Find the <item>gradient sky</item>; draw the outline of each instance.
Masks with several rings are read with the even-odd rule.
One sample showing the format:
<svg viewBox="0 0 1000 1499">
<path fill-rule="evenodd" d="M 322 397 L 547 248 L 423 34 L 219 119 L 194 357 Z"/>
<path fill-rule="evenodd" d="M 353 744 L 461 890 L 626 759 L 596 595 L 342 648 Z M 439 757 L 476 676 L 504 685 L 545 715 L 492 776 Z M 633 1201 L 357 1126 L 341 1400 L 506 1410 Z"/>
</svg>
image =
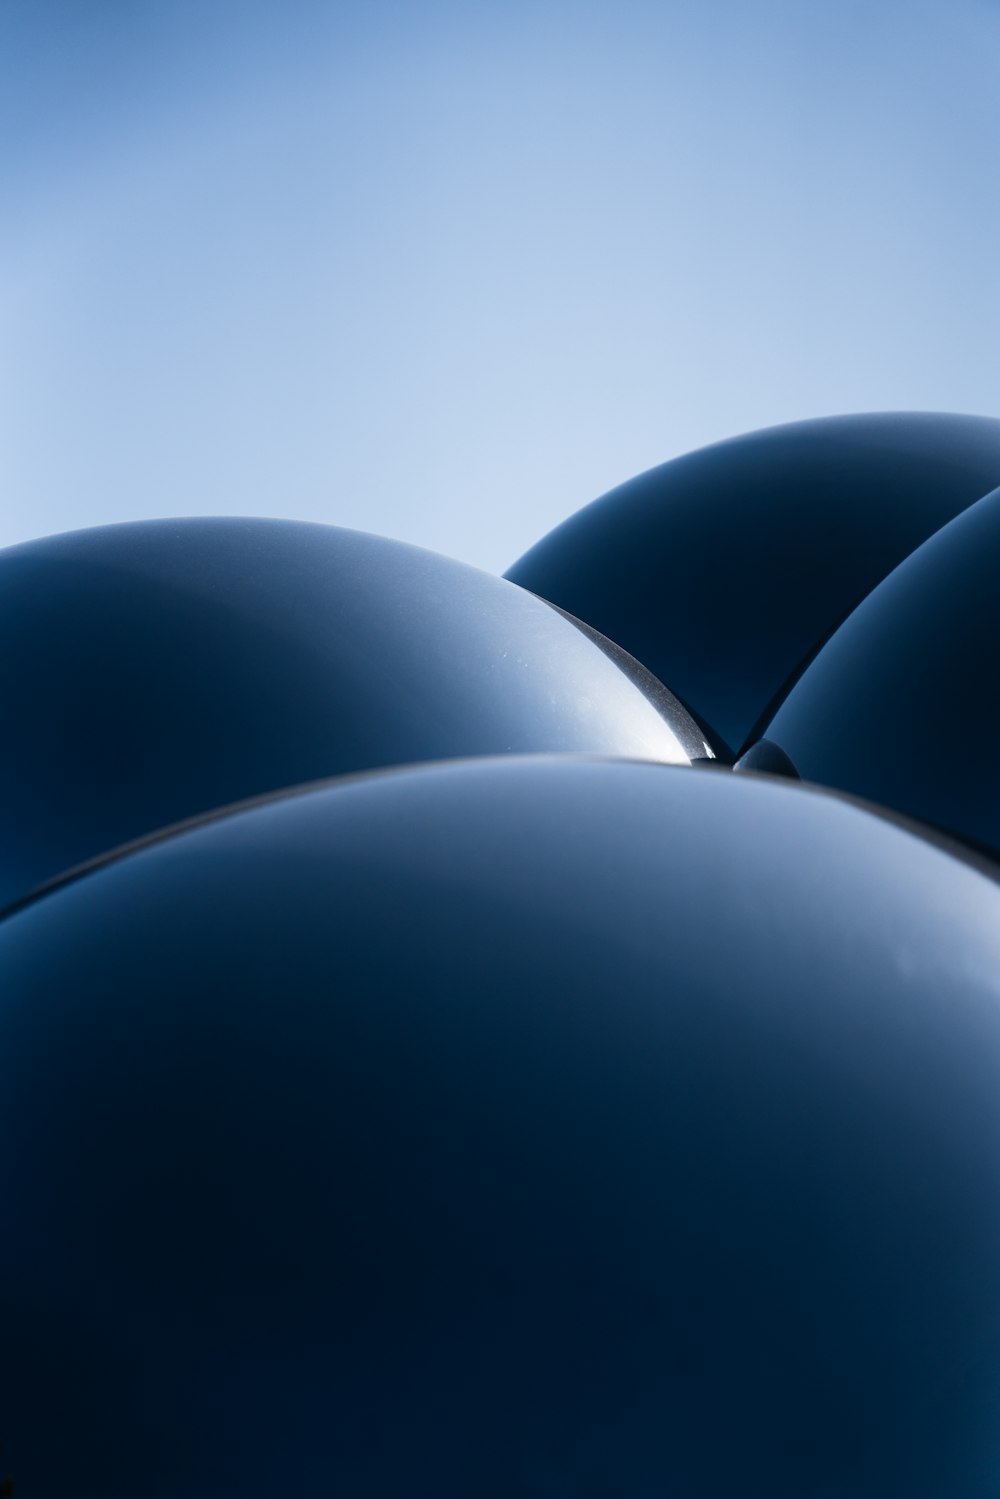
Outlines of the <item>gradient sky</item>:
<svg viewBox="0 0 1000 1499">
<path fill-rule="evenodd" d="M 934 408 L 1000 415 L 1000 108 L 1000 4 L 995 0 L 690 0 L 521 0 L 214 3 L 210 0 L 0 0 L 0 544 L 105 521 L 178 514 L 261 514 L 322 520 L 401 537 L 498 571 L 578 506 L 643 469 L 705 442 L 776 422 L 849 411 Z"/>
</svg>

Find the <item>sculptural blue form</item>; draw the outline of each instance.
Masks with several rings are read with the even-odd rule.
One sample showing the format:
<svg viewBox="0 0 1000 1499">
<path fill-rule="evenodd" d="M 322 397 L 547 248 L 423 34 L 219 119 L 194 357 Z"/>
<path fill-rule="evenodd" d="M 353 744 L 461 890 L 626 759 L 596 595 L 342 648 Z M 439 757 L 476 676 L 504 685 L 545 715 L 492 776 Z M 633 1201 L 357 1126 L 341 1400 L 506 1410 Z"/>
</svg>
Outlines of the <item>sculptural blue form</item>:
<svg viewBox="0 0 1000 1499">
<path fill-rule="evenodd" d="M 323 527 L 240 521 L 168 522 L 79 533 L 0 553 L 0 634 L 7 709 L 0 977 L 0 1455 L 15 1493 L 121 1499 L 309 1492 L 399 1496 L 758 1494 L 774 1499 L 994 1499 L 1000 1284 L 1000 894 L 989 768 L 994 712 L 984 692 L 996 628 L 991 575 L 997 496 L 978 499 L 998 425 L 972 418 L 852 419 L 761 440 L 774 476 L 820 433 L 834 473 L 897 462 L 898 489 L 850 491 L 822 587 L 788 577 L 775 632 L 748 620 L 749 649 L 706 676 L 702 731 L 674 694 L 613 642 L 520 587 L 399 544 Z M 756 774 L 729 774 L 751 697 L 726 694 L 749 660 L 753 690 L 813 636 L 741 763 Z M 975 744 L 959 793 L 953 763 L 919 740 L 923 682 L 954 744 Z M 868 593 L 837 632 L 819 614 L 849 587 Z M 727 528 L 715 526 L 719 577 L 739 571 Z M 708 555 L 687 493 L 680 528 Z M 747 488 L 765 534 L 771 490 Z M 702 495 L 706 534 L 721 500 L 710 484 Z M 907 517 L 917 453 L 929 470 Z M 785 564 L 823 570 L 789 543 Z"/>
<path fill-rule="evenodd" d="M 535 750 L 582 750 L 685 762 L 711 753 L 699 729 L 667 690 L 613 644 L 507 582 L 419 548 L 334 527 L 248 519 L 147 522 L 71 533 L 0 552 L 0 694 L 6 721 L 0 740 L 0 910 L 66 869 L 165 826 L 256 795 L 340 773 L 460 755 Z"/>
<path fill-rule="evenodd" d="M 536 545 L 506 575 L 582 618 L 621 644 L 672 687 L 707 730 L 721 755 L 732 759 L 749 746 L 816 650 L 849 612 L 901 561 L 935 531 L 1000 483 L 1000 421 L 986 417 L 893 413 L 830 418 L 773 428 L 710 446 L 648 471 L 581 510 Z"/>
<path fill-rule="evenodd" d="M 1 1012 L 0 1189 L 8 1214 L 0 1249 L 3 1344 L 0 1401 L 19 1467 L 40 1494 L 70 1493 L 81 1471 L 107 1499 L 186 1488 L 197 1496 L 283 1489 L 388 1494 L 662 1492 L 983 1496 L 995 1446 L 1000 1155 L 1000 890 L 994 878 L 918 834 L 830 796 L 763 778 L 554 756 L 466 762 L 350 779 L 220 818 L 103 865 L 0 923 Z"/>
<path fill-rule="evenodd" d="M 885 579 L 832 636 L 764 728 L 765 735 L 785 751 L 801 776 L 864 796 L 982 844 L 1000 857 L 1000 796 L 997 792 L 996 754 L 1000 738 L 1000 696 L 995 689 L 1000 626 L 1000 488 L 941 529 Z"/>
</svg>

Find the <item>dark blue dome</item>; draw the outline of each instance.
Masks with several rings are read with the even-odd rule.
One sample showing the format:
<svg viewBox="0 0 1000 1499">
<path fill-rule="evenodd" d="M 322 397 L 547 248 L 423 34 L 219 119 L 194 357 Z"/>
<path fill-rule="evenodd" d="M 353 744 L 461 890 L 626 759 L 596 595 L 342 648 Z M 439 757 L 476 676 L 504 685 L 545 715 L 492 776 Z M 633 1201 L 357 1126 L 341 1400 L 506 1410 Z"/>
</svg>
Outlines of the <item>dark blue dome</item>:
<svg viewBox="0 0 1000 1499">
<path fill-rule="evenodd" d="M 859 606 L 825 645 L 766 727 L 767 737 L 785 751 L 802 777 L 853 792 L 987 846 L 1000 857 L 1000 793 L 996 766 L 1000 749 L 1000 695 L 997 678 L 1000 649 L 1000 488 L 944 527 L 908 558 Z"/>
<path fill-rule="evenodd" d="M 707 771 L 544 758 L 469 762 L 346 780 L 216 820 L 109 863 L 35 901 L 0 925 L 0 1202 L 0 1439 L 18 1494 L 235 1499 L 253 1493 L 399 1496 L 766 1495 L 770 1499 L 990 1499 L 995 1491 L 1000 1340 L 1000 887 L 971 863 L 849 802 L 787 783 Z"/>
<path fill-rule="evenodd" d="M 583 509 L 546 537 L 509 570 L 508 577 L 592 624 L 639 659 L 681 698 L 710 733 L 720 753 L 733 758 L 751 742 L 811 656 L 838 624 L 899 562 L 956 514 L 1000 484 L 1000 420 L 933 414 L 871 414 L 795 423 L 722 442 L 650 470 Z"/>
<path fill-rule="evenodd" d="M 396 542 L 330 527 L 258 520 L 182 520 L 116 526 L 55 537 L 0 552 L 0 688 L 4 725 L 0 740 L 0 908 L 70 867 L 162 826 L 289 785 L 397 763 L 514 751 L 589 751 L 682 762 L 709 752 L 701 734 L 676 700 L 623 652 L 513 585 L 451 560 Z"/>
</svg>

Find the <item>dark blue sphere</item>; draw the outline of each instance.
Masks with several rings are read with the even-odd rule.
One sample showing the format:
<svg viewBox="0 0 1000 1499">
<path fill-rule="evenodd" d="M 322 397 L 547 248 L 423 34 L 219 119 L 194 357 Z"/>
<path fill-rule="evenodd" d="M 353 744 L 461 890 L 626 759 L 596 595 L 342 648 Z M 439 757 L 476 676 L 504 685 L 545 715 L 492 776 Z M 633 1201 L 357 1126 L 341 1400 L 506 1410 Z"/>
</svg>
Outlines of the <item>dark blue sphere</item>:
<svg viewBox="0 0 1000 1499">
<path fill-rule="evenodd" d="M 849 791 L 983 845 L 1000 858 L 1000 800 L 997 765 L 1000 748 L 1000 693 L 997 688 L 1000 635 L 1000 488 L 941 529 L 903 563 L 859 606 L 825 645 L 764 730 L 769 740 L 785 751 L 802 777 Z"/>
<path fill-rule="evenodd" d="M 0 909 L 73 866 L 164 826 L 290 785 L 396 763 L 518 751 L 587 751 L 678 761 L 710 753 L 699 730 L 669 692 L 615 646 L 522 590 L 470 567 L 401 543 L 331 527 L 260 520 L 182 520 L 115 526 L 50 538 L 0 552 L 0 788 Z"/>
<path fill-rule="evenodd" d="M 253 1493 L 399 1496 L 766 1495 L 770 1499 L 992 1499 L 997 1489 L 1000 1344 L 1000 887 L 972 863 L 847 801 L 763 777 L 551 758 L 469 762 L 346 780 L 205 823 L 68 882 L 0 924 L 0 1203 L 0 1444 L 19 1495 L 234 1499 Z"/>
<path fill-rule="evenodd" d="M 1000 421 L 987 418 L 928 414 L 871 414 L 796 423 L 721 442 L 651 470 L 584 508 L 542 540 L 508 571 L 507 577 L 581 617 L 631 652 L 676 693 L 705 727 L 721 755 L 734 759 L 750 744 L 817 648 L 865 595 L 928 536 L 1000 483 Z"/>
</svg>

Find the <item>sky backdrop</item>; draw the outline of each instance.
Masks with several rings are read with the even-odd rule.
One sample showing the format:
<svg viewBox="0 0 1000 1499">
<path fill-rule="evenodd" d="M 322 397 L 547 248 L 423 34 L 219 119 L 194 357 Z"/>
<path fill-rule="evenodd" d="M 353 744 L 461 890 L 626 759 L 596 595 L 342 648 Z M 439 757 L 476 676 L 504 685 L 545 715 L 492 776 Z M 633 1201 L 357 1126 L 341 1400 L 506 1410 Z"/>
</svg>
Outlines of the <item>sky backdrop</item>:
<svg viewBox="0 0 1000 1499">
<path fill-rule="evenodd" d="M 851 411 L 928 408 L 1000 415 L 1000 8 L 999 0 L 496 0 L 382 0 L 320 5 L 307 0 L 0 0 L 0 545 L 75 527 L 168 514 L 258 514 L 326 521 L 400 537 L 499 572 L 567 513 L 635 473 L 701 444 L 775 422 Z"/>
</svg>

